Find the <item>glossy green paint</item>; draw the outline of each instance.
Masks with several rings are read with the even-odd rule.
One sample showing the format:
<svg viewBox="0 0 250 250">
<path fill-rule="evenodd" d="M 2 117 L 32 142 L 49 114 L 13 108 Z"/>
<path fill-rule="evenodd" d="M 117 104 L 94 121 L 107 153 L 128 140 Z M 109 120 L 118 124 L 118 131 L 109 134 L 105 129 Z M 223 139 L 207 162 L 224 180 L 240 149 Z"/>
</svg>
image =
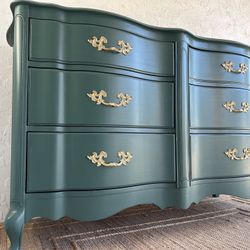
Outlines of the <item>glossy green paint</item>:
<svg viewBox="0 0 250 250">
<path fill-rule="evenodd" d="M 112 188 L 137 185 L 148 183 L 167 182 L 175 182 L 174 135 L 150 134 L 88 133 L 28 133 L 28 140 L 27 177 L 27 192 L 37 192 L 72 190 L 90 190 Z M 86 157 L 92 155 L 93 151 L 98 153 L 101 151 L 106 151 L 108 156 L 104 162 L 120 162 L 117 153 L 120 151 L 130 152 L 133 157 L 127 165 L 123 165 L 119 167 L 112 167 L 96 166 Z"/>
<path fill-rule="evenodd" d="M 174 87 L 173 83 L 151 81 L 118 75 L 98 72 L 78 71 L 67 71 L 47 69 L 38 69 L 30 68 L 29 75 L 28 121 L 29 125 L 43 125 L 78 126 L 82 125 L 103 126 L 126 126 L 155 127 L 163 127 L 174 128 Z M 99 92 L 104 89 L 107 93 L 107 97 L 102 98 L 107 102 L 119 103 L 120 99 L 117 98 L 117 94 L 122 93 L 130 95 L 132 99 L 127 106 L 117 107 L 113 107 L 102 105 L 98 105 L 87 96 L 87 93 L 92 93 L 93 90 Z"/>
<path fill-rule="evenodd" d="M 26 207 L 27 205 L 25 221 L 26 222 L 37 215 L 55 220 L 61 218 L 66 215 L 79 220 L 95 220 L 107 217 L 117 213 L 126 207 L 130 207 L 140 204 L 155 204 L 161 208 L 170 207 L 188 208 L 193 202 L 199 203 L 198 202 L 205 197 L 215 193 L 228 194 L 249 198 L 250 182 L 249 176 L 244 178 L 216 179 L 197 181 L 193 181 L 191 186 L 188 188 L 181 188 L 177 189 L 175 184 L 165 184 L 165 183 L 149 185 L 141 185 L 127 188 L 117 189 L 110 189 L 101 191 L 81 192 L 63 192 L 41 193 L 32 193 L 26 195 Z M 111 206 L 106 204 L 113 204 Z"/>
<path fill-rule="evenodd" d="M 169 42 L 163 42 L 153 41 L 142 37 L 136 36 L 128 32 L 106 27 L 87 24 L 74 24 L 62 23 L 57 21 L 47 20 L 39 20 L 31 19 L 30 24 L 30 60 L 34 61 L 58 61 L 63 63 L 76 64 L 88 64 L 103 65 L 113 67 L 122 67 L 131 70 L 137 70 L 146 73 L 166 75 L 172 76 L 174 73 L 174 44 Z M 118 47 L 117 42 L 118 40 L 122 40 L 130 44 L 133 49 L 125 56 L 118 53 L 113 53 L 105 51 L 99 51 L 87 41 L 94 36 L 98 37 L 102 36 L 106 37 L 108 42 L 105 46 L 108 47 Z M 66 49 L 68 48 L 75 48 L 73 49 Z"/>
<path fill-rule="evenodd" d="M 177 178 L 177 188 L 187 188 L 190 184 L 190 165 L 189 136 L 188 132 L 189 126 L 189 106 L 187 105 L 189 97 L 188 84 L 188 44 L 183 41 L 178 41 L 176 55 L 178 59 L 176 64 L 177 69 L 176 82 L 175 101 L 176 135 L 176 156 Z"/>
<path fill-rule="evenodd" d="M 231 53 L 212 52 L 190 48 L 189 53 L 189 74 L 190 78 L 193 78 L 197 80 L 207 81 L 218 82 L 218 86 L 224 87 L 221 82 L 233 82 L 236 88 L 240 84 L 250 84 L 250 76 L 249 69 L 245 74 L 241 74 L 230 72 L 228 72 L 220 65 L 226 61 L 233 61 L 233 67 L 235 70 L 239 69 L 239 64 L 243 63 L 247 65 L 248 69 L 250 66 L 250 60 L 248 57 Z"/>
<path fill-rule="evenodd" d="M 26 90 L 27 82 L 27 72 L 26 68 L 27 62 L 27 31 L 28 29 L 27 16 L 28 9 L 21 6 L 17 6 L 14 13 L 15 17 L 13 23 L 15 27 L 12 35 L 15 39 L 15 43 L 13 47 L 13 78 L 12 99 L 13 97 L 12 106 L 12 133 L 11 164 L 10 210 L 5 220 L 5 229 L 11 242 L 10 250 L 17 250 L 21 249 L 22 232 L 25 218 L 25 184 L 26 162 L 26 130 L 25 126 L 26 120 L 26 98 L 27 94 Z"/>
<path fill-rule="evenodd" d="M 230 112 L 222 105 L 233 100 L 236 104 L 234 108 L 238 110 L 242 109 L 241 103 L 246 102 L 250 103 L 250 91 L 248 90 L 237 89 L 229 88 L 215 88 L 195 86 L 190 86 L 190 112 L 191 128 L 211 128 L 246 129 L 250 129 L 250 110 L 247 112 Z"/>
<path fill-rule="evenodd" d="M 240 118 L 238 122 L 226 116 L 223 122 L 215 106 L 215 116 L 204 104 L 205 111 L 193 106 L 201 106 L 202 98 L 214 107 L 222 97 L 234 97 L 238 102 L 248 97 L 248 91 L 228 90 L 223 87 L 249 89 L 249 72 L 245 75 L 226 72 L 220 65 L 225 60 L 232 60 L 236 66 L 240 63 L 249 64 L 250 48 L 242 44 L 230 41 L 197 38 L 185 30 L 152 27 L 115 14 L 89 9 L 73 9 L 47 4 L 41 4 L 25 1 L 16 1 L 11 6 L 14 15 L 13 22 L 7 34 L 7 40 L 14 49 L 13 78 L 13 107 L 11 185 L 11 207 L 5 222 L 5 227 L 11 242 L 11 250 L 20 250 L 23 224 L 33 217 L 40 216 L 56 219 L 65 216 L 85 220 L 94 220 L 104 218 L 130 206 L 148 203 L 154 203 L 161 207 L 176 206 L 184 208 L 208 195 L 224 193 L 242 196 L 246 198 L 250 198 L 249 160 L 233 162 L 220 152 L 226 147 L 239 147 L 239 154 L 242 147 L 249 147 L 250 143 L 248 118 Z M 84 155 L 80 156 L 80 152 L 98 151 L 97 147 L 104 146 L 108 154 L 107 161 L 117 161 L 116 152 L 124 147 L 133 149 L 136 154 L 129 165 L 112 170 L 90 166 Z M 87 91 L 99 86 L 108 87 L 108 101 L 115 101 L 115 95 L 121 90 L 128 92 L 133 91 L 133 99 L 128 109 L 109 110 L 91 103 L 81 90 Z M 108 45 L 115 46 L 118 39 L 123 39 L 134 48 L 128 56 L 96 50 L 85 40 L 94 35 L 105 35 L 108 39 Z M 188 83 L 201 86 L 220 87 L 215 90 L 195 88 Z M 209 123 L 208 115 L 214 123 Z M 206 122 L 212 127 L 204 127 Z M 91 179 L 94 174 L 98 179 Z"/>
<path fill-rule="evenodd" d="M 230 134 L 232 135 L 224 134 L 209 135 L 205 134 L 197 134 L 195 135 L 191 135 L 191 153 L 192 177 L 193 179 L 216 178 L 226 178 L 235 177 L 250 176 L 250 168 L 249 159 L 239 160 L 232 160 L 228 158 L 225 154 L 225 152 L 236 147 L 237 151 L 237 157 L 244 157 L 243 148 L 250 148 L 250 135 Z"/>
</svg>

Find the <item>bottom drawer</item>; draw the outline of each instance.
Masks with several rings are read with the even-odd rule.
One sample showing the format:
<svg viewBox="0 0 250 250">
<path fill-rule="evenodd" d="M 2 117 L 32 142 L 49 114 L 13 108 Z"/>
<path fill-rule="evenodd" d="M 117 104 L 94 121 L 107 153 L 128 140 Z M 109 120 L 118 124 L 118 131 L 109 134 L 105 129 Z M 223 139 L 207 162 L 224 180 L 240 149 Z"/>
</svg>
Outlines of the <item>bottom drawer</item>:
<svg viewBox="0 0 250 250">
<path fill-rule="evenodd" d="M 234 135 L 224 134 L 218 135 L 191 135 L 191 153 L 192 175 L 192 179 L 215 178 L 237 177 L 250 175 L 250 135 Z"/>
<path fill-rule="evenodd" d="M 95 133 L 28 133 L 28 140 L 27 171 L 27 192 L 36 192 L 68 190 L 85 190 L 102 189 L 134 185 L 158 182 L 175 182 L 174 135 L 168 134 L 137 134 Z M 107 155 L 103 152 L 100 156 L 100 151 L 105 151 Z M 121 150 L 125 152 L 118 155 Z"/>
</svg>

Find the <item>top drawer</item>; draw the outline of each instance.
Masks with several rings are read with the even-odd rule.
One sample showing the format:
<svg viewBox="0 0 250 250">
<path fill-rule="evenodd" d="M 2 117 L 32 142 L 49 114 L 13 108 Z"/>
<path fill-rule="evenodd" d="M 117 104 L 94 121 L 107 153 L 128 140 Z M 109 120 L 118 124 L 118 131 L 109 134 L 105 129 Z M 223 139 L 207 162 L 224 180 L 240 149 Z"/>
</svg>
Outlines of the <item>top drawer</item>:
<svg viewBox="0 0 250 250">
<path fill-rule="evenodd" d="M 126 31 L 100 26 L 85 24 L 74 24 L 64 23 L 53 20 L 43 20 L 31 19 L 30 24 L 30 52 L 29 56 L 30 60 L 59 62 L 71 64 L 88 64 L 113 67 L 122 68 L 155 75 L 174 76 L 174 43 L 153 40 L 138 36 Z M 100 45 L 100 36 L 104 37 Z M 98 40 L 92 39 L 95 36 Z"/>
<path fill-rule="evenodd" d="M 194 78 L 195 80 L 208 81 L 214 82 L 220 84 L 220 82 L 248 84 L 246 85 L 250 85 L 250 81 L 249 66 L 250 68 L 249 58 L 239 55 L 227 53 L 202 51 L 190 48 L 189 53 L 189 61 L 190 65 L 189 74 L 190 78 Z"/>
</svg>

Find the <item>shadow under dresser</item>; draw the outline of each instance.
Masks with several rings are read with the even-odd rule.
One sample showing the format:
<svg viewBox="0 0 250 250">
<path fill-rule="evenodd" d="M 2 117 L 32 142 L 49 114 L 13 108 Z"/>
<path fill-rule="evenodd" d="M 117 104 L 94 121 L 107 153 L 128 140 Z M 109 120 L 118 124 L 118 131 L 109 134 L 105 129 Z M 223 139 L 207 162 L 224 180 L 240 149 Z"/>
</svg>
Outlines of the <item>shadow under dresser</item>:
<svg viewBox="0 0 250 250">
<path fill-rule="evenodd" d="M 7 40 L 13 48 L 13 112 L 11 168 L 11 207 L 5 222 L 5 227 L 11 242 L 11 250 L 20 250 L 23 225 L 36 216 L 56 219 L 66 216 L 81 220 L 96 220 L 110 216 L 126 208 L 139 204 L 153 203 L 162 208 L 169 206 L 188 208 L 192 202 L 198 202 L 207 195 L 230 194 L 250 198 L 250 47 L 236 42 L 198 38 L 184 30 L 152 27 L 112 13 L 88 9 L 67 8 L 50 4 L 42 4 L 25 1 L 16 1 L 10 5 L 13 13 L 13 21 L 7 33 Z"/>
</svg>

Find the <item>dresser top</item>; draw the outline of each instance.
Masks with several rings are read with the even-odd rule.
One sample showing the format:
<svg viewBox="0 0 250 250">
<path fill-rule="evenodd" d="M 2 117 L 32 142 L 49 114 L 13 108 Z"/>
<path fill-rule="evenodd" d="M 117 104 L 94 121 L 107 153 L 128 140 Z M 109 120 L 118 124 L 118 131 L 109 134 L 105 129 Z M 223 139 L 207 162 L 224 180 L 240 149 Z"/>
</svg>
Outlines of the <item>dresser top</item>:
<svg viewBox="0 0 250 250">
<path fill-rule="evenodd" d="M 185 41 L 194 47 L 208 50 L 229 51 L 233 53 L 243 54 L 250 57 L 250 46 L 242 43 L 229 40 L 207 38 L 196 36 L 186 30 L 178 28 L 168 28 L 148 25 L 138 21 L 121 15 L 95 9 L 83 8 L 74 8 L 48 3 L 41 3 L 32 1 L 20 0 L 15 0 L 10 5 L 14 17 L 16 15 L 15 11 L 18 6 L 27 6 L 28 10 L 28 15 L 32 18 L 54 20 L 66 23 L 89 24 L 129 31 L 140 36 L 155 40 L 163 41 L 170 40 L 174 41 L 178 36 L 178 40 Z M 14 27 L 13 21 L 7 32 L 7 40 L 10 46 L 13 46 L 14 38 Z"/>
</svg>

